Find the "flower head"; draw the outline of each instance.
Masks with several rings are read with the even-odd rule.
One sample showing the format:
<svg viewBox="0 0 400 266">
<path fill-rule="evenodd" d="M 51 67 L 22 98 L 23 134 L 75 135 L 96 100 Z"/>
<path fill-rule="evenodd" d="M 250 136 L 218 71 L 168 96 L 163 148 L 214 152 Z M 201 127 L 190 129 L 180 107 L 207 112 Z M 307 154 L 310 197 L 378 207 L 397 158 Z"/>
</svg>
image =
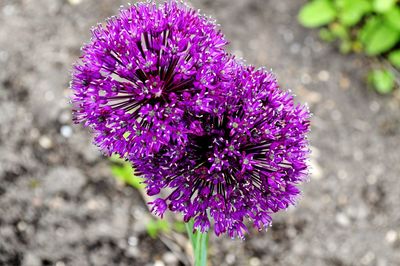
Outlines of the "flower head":
<svg viewBox="0 0 400 266">
<path fill-rule="evenodd" d="M 83 48 L 82 61 L 75 65 L 71 87 L 74 91 L 73 99 L 75 120 L 93 129 L 96 143 L 107 154 L 116 153 L 132 162 L 137 174 L 142 175 L 148 195 L 160 195 L 151 203 L 151 210 L 162 217 L 167 210 L 182 213 L 185 221 L 194 218 L 194 227 L 203 232 L 212 227 L 217 236 L 226 233 L 232 237 L 243 238 L 247 228 L 244 221 L 249 218 L 259 230 L 271 224 L 271 214 L 294 204 L 299 192 L 297 185 L 307 177 L 308 142 L 306 136 L 309 129 L 309 111 L 305 106 L 295 105 L 291 94 L 280 89 L 275 78 L 270 72 L 245 66 L 224 51 L 225 39 L 212 21 L 181 3 L 171 0 L 159 6 L 152 2 L 138 4 L 122 10 L 118 16 L 93 29 L 91 42 Z M 166 197 L 160 197 L 161 191 L 169 191 Z"/>
<path fill-rule="evenodd" d="M 270 214 L 286 208 L 296 200 L 300 190 L 295 186 L 307 177 L 307 167 L 308 143 L 306 137 L 309 127 L 309 113 L 306 107 L 294 104 L 292 95 L 279 89 L 276 80 L 272 74 L 263 70 L 256 70 L 251 67 L 243 68 L 229 87 L 236 91 L 223 101 L 218 112 L 204 114 L 193 122 L 201 129 L 198 134 L 189 134 L 187 146 L 175 150 L 186 155 L 172 163 L 161 153 L 144 162 L 136 163 L 137 170 L 144 175 L 151 194 L 157 193 L 164 187 L 172 188 L 172 193 L 162 200 L 167 203 L 170 210 L 183 213 L 185 221 L 194 218 L 196 228 L 202 231 L 208 230 L 211 218 L 214 222 L 214 230 L 217 235 L 227 233 L 232 237 L 243 237 L 247 229 L 244 223 L 244 218 L 249 218 L 258 229 L 268 226 L 271 221 Z"/>
<path fill-rule="evenodd" d="M 95 143 L 107 154 L 116 153 L 123 157 L 148 156 L 159 151 L 162 147 L 173 142 L 186 142 L 188 128 L 182 121 L 187 113 L 192 110 L 209 110 L 212 106 L 212 97 L 207 97 L 214 91 L 217 80 L 215 65 L 225 53 L 223 49 L 227 42 L 213 21 L 181 3 L 169 1 L 159 6 L 152 2 L 138 4 L 121 10 L 118 16 L 110 18 L 105 25 L 99 25 L 93 29 L 91 42 L 84 47 L 81 61 L 75 65 L 71 87 L 74 91 L 73 100 L 75 121 L 91 127 L 95 134 Z"/>
</svg>

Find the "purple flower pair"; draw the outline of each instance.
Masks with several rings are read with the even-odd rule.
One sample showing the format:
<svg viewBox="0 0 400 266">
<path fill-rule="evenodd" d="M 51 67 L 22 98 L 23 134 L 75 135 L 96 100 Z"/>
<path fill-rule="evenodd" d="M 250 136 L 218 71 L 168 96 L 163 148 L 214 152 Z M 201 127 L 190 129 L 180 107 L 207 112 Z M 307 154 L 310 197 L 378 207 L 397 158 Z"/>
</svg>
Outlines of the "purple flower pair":
<svg viewBox="0 0 400 266">
<path fill-rule="evenodd" d="M 294 104 L 292 95 L 279 89 L 276 79 L 270 72 L 244 65 L 224 50 L 227 42 L 213 21 L 181 3 L 169 1 L 159 6 L 154 3 L 140 3 L 121 10 L 119 16 L 110 18 L 106 24 L 93 28 L 91 42 L 84 47 L 81 61 L 74 66 L 72 84 L 75 121 L 91 128 L 95 135 L 95 142 L 107 155 L 116 154 L 130 161 L 136 170 L 143 177 L 149 195 L 166 195 L 150 203 L 154 213 L 162 216 L 167 209 L 182 213 L 186 222 L 193 217 L 195 228 L 203 232 L 208 230 L 212 224 L 217 235 L 224 233 L 242 238 L 247 230 L 244 219 L 248 217 L 259 230 L 271 223 L 270 215 L 293 204 L 299 192 L 297 185 L 307 177 L 308 143 L 306 137 L 309 127 L 309 110 L 303 106 Z"/>
</svg>

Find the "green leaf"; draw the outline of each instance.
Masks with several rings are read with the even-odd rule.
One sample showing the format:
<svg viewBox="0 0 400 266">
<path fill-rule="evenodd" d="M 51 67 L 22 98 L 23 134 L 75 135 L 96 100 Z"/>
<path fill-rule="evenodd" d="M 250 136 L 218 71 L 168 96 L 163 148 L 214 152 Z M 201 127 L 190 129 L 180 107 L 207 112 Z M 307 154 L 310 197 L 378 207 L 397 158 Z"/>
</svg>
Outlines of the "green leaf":
<svg viewBox="0 0 400 266">
<path fill-rule="evenodd" d="M 168 232 L 170 229 L 168 221 L 163 219 L 158 219 L 157 222 L 159 230 L 163 232 Z"/>
<path fill-rule="evenodd" d="M 390 53 L 388 56 L 389 61 L 397 68 L 400 69 L 400 49 L 396 50 Z"/>
<path fill-rule="evenodd" d="M 174 231 L 176 231 L 180 233 L 184 233 L 186 231 L 185 224 L 184 222 L 180 221 L 175 221 L 173 225 Z"/>
<path fill-rule="evenodd" d="M 372 7 L 371 3 L 367 0 L 341 0 L 339 6 L 340 11 L 338 15 L 339 19 L 339 21 L 343 24 L 347 26 L 352 26 L 359 22 L 363 16 L 365 14 L 371 11 Z"/>
<path fill-rule="evenodd" d="M 169 232 L 170 229 L 169 226 L 168 222 L 166 220 L 158 219 L 151 219 L 146 225 L 147 232 L 148 234 L 151 238 L 155 238 L 162 232 Z"/>
<path fill-rule="evenodd" d="M 369 73 L 368 78 L 369 82 L 373 85 L 376 91 L 382 94 L 386 94 L 391 92 L 393 90 L 394 86 L 394 79 L 395 79 L 394 75 L 391 71 L 387 70 L 374 70 Z"/>
<path fill-rule="evenodd" d="M 349 40 L 350 38 L 349 32 L 347 28 L 343 25 L 339 23 L 332 23 L 329 28 L 330 28 L 331 32 L 337 37 L 342 40 Z"/>
<path fill-rule="evenodd" d="M 158 234 L 158 230 L 156 222 L 154 220 L 150 220 L 146 225 L 146 229 L 148 234 L 151 238 L 156 238 L 156 237 Z"/>
<path fill-rule="evenodd" d="M 342 54 L 346 54 L 350 52 L 352 48 L 352 42 L 348 40 L 342 40 L 341 44 L 340 42 L 340 48 L 339 46 L 340 51 Z"/>
<path fill-rule="evenodd" d="M 328 24 L 334 20 L 336 16 L 336 11 L 331 1 L 329 0 L 314 0 L 304 5 L 301 10 L 298 17 L 299 21 L 303 26 L 308 27 L 317 27 Z"/>
<path fill-rule="evenodd" d="M 340 49 L 341 53 L 345 54 L 350 52 L 352 47 L 352 40 L 351 42 L 349 31 L 347 27 L 342 24 L 338 23 L 333 23 L 329 25 L 329 28 L 332 35 L 340 39 Z"/>
<path fill-rule="evenodd" d="M 383 13 L 387 11 L 393 7 L 395 5 L 396 1 L 397 0 L 374 0 L 373 3 L 373 7 L 374 11 L 378 12 L 379 13 Z"/>
<path fill-rule="evenodd" d="M 352 50 L 357 53 L 363 52 L 362 51 L 362 45 L 360 41 L 356 40 L 355 41 L 354 40 L 352 44 L 351 47 L 352 45 Z"/>
<path fill-rule="evenodd" d="M 142 179 L 141 178 L 134 175 L 134 170 L 130 164 L 130 163 L 126 162 L 121 159 L 117 159 L 113 158 L 112 160 L 114 163 L 111 167 L 111 171 L 114 176 L 121 181 L 139 190 L 144 189 L 145 185 L 142 183 Z"/>
<path fill-rule="evenodd" d="M 358 34 L 358 38 L 362 43 L 366 43 L 367 39 L 378 25 L 382 22 L 381 21 L 378 17 L 374 16 L 368 18 L 366 22 L 359 32 Z"/>
<path fill-rule="evenodd" d="M 319 32 L 319 36 L 321 39 L 322 40 L 326 42 L 331 42 L 335 40 L 336 38 L 336 37 L 329 29 L 325 28 L 321 28 L 321 30 Z"/>
<path fill-rule="evenodd" d="M 112 154 L 111 158 L 110 156 L 109 159 L 110 161 L 114 163 L 120 164 L 124 163 L 124 159 L 123 158 L 122 160 L 120 156 L 116 154 Z"/>
<path fill-rule="evenodd" d="M 386 22 L 392 26 L 393 27 L 400 31 L 400 7 L 396 7 L 392 8 L 383 15 Z"/>
<path fill-rule="evenodd" d="M 361 31 L 359 36 L 360 40 L 363 44 L 365 50 L 368 55 L 377 55 L 387 51 L 394 47 L 400 39 L 400 32 L 395 29 L 386 23 L 380 18 L 373 17 L 368 20 Z"/>
</svg>

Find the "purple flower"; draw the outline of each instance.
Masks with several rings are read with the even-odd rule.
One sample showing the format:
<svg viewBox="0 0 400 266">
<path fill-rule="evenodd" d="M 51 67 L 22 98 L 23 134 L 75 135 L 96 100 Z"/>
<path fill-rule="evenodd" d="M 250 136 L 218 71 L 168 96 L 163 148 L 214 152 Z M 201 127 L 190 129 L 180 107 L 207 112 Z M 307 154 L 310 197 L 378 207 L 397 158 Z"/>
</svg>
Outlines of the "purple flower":
<svg viewBox="0 0 400 266">
<path fill-rule="evenodd" d="M 208 111 L 212 108 L 214 99 L 210 96 L 215 89 L 219 72 L 215 65 L 225 54 L 224 48 L 226 41 L 214 22 L 183 4 L 175 1 L 169 1 L 159 6 L 154 3 L 139 3 L 126 9 L 121 9 L 119 15 L 108 20 L 106 24 L 93 28 L 91 42 L 83 47 L 81 61 L 75 65 L 71 87 L 74 92 L 73 100 L 75 122 L 91 127 L 95 135 L 95 143 L 108 155 L 115 153 L 127 158 L 149 156 L 174 143 L 181 145 L 188 141 L 187 133 L 190 125 L 183 122 L 185 115 L 192 110 L 196 112 Z"/>
<path fill-rule="evenodd" d="M 91 42 L 83 48 L 82 60 L 74 68 L 72 84 L 75 121 L 91 127 L 95 134 L 95 143 L 107 154 L 117 153 L 131 162 L 139 175 L 143 176 L 147 192 L 151 196 L 167 193 L 165 198 L 160 196 L 150 203 L 152 212 L 162 217 L 167 209 L 183 214 L 184 222 L 194 218 L 194 227 L 204 233 L 212 226 L 217 236 L 226 233 L 231 237 L 243 238 L 248 229 L 243 221 L 250 220 L 259 231 L 271 224 L 271 214 L 294 204 L 299 193 L 297 185 L 306 179 L 308 173 L 307 160 L 309 151 L 307 137 L 310 115 L 307 107 L 294 104 L 293 95 L 280 89 L 274 76 L 265 70 L 245 66 L 224 51 L 226 41 L 213 22 L 184 5 L 173 1 L 169 1 L 160 6 L 153 3 L 142 3 L 121 10 L 119 16 L 109 19 L 106 25 L 94 28 Z"/>
<path fill-rule="evenodd" d="M 225 89 L 225 100 L 220 102 L 218 112 L 202 112 L 200 116 L 192 116 L 192 126 L 198 129 L 189 133 L 186 147 L 177 145 L 175 151 L 185 155 L 172 162 L 166 158 L 171 155 L 161 152 L 148 160 L 134 161 L 137 171 L 145 177 L 149 189 L 159 191 L 165 188 L 173 189 L 171 194 L 163 199 L 171 211 L 183 213 L 185 222 L 194 217 L 196 228 L 201 231 L 207 231 L 210 225 L 210 219 L 214 220 L 214 230 L 217 235 L 227 232 L 229 236 L 243 238 L 248 229 L 244 223 L 245 218 L 252 220 L 255 227 L 260 230 L 271 223 L 271 214 L 294 204 L 299 193 L 298 184 L 307 178 L 308 171 L 306 162 L 309 151 L 306 135 L 309 129 L 309 111 L 305 106 L 295 105 L 291 93 L 280 90 L 272 73 L 236 64 L 236 77 Z"/>
</svg>

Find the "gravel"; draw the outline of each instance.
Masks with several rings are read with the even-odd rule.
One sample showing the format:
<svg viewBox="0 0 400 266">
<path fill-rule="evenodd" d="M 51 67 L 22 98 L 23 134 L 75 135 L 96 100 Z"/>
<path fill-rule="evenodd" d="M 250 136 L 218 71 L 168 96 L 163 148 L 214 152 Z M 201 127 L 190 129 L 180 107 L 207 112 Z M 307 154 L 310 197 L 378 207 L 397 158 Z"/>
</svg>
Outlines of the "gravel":
<svg viewBox="0 0 400 266">
<path fill-rule="evenodd" d="M 93 147 L 88 131 L 72 124 L 68 100 L 71 63 L 78 58 L 80 46 L 89 39 L 89 28 L 105 18 L 116 13 L 123 1 L 89 0 L 1 0 L 0 8 L 0 265 L 59 265 L 182 265 L 175 253 L 164 242 L 148 237 L 143 220 L 149 219 L 145 204 L 137 191 L 122 186 L 112 178 L 108 160 Z M 251 232 L 245 241 L 211 237 L 210 265 L 380 265 L 400 265 L 400 154 L 398 150 L 400 143 L 400 104 L 398 91 L 394 96 L 380 96 L 367 88 L 364 81 L 369 60 L 358 56 L 342 56 L 333 46 L 320 42 L 316 31 L 305 30 L 296 23 L 296 14 L 304 1 L 232 0 L 194 0 L 193 5 L 216 18 L 231 42 L 229 48 L 236 56 L 246 58 L 248 63 L 269 68 L 275 72 L 282 87 L 293 90 L 298 96 L 298 101 L 307 101 L 314 114 L 311 133 L 312 153 L 311 164 L 313 168 L 309 183 L 302 185 L 303 196 L 296 207 L 274 216 L 274 225 L 266 232 Z"/>
</svg>

